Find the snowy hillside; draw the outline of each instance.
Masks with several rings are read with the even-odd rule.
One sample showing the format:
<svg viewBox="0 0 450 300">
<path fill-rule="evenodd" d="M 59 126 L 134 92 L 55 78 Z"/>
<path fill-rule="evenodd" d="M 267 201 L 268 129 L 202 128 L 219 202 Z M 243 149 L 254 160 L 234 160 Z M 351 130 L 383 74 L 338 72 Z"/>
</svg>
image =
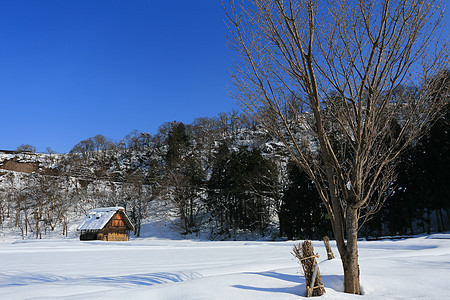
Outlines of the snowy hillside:
<svg viewBox="0 0 450 300">
<path fill-rule="evenodd" d="M 180 234 L 217 240 L 230 240 L 255 237 L 301 239 L 319 239 L 325 235 L 332 235 L 328 214 L 311 180 L 291 160 L 287 150 L 279 140 L 269 136 L 268 132 L 244 115 L 234 112 L 221 114 L 214 118 L 200 118 L 187 125 L 176 121 L 163 124 L 156 135 L 134 131 L 117 143 L 101 135 L 81 141 L 67 154 L 40 154 L 28 152 L 0 150 L 0 239 L 14 233 L 16 237 L 25 239 L 67 236 L 76 236 L 75 228 L 92 208 L 123 206 L 136 229 L 135 236 L 145 236 L 145 226 L 156 221 L 173 225 L 172 229 Z M 395 184 L 397 190 L 392 192 L 382 211 L 363 226 L 360 235 L 367 238 L 385 235 L 411 235 L 444 231 L 449 228 L 450 213 L 446 175 L 449 169 L 445 159 L 448 146 L 435 140 L 439 147 L 426 148 L 417 146 L 401 158 L 400 173 Z M 301 126 L 293 126 L 292 131 L 313 152 L 317 151 L 314 140 Z"/>
<path fill-rule="evenodd" d="M 2 269 L 0 276 L 0 299 L 187 299 L 297 299 L 305 295 L 305 284 L 297 262 L 290 253 L 295 242 L 232 242 L 153 239 L 135 239 L 129 242 L 81 242 L 75 239 L 59 240 L 0 241 L 0 251 L 2 258 Z M 320 255 L 320 269 L 327 294 L 321 298 L 331 299 L 450 299 L 450 234 L 441 234 L 401 240 L 363 241 L 359 243 L 360 252 L 361 282 L 365 295 L 361 297 L 343 293 L 343 277 L 340 259 L 327 261 L 325 249 L 320 241 L 313 242 L 315 249 Z M 333 242 L 333 252 L 338 253 Z"/>
</svg>

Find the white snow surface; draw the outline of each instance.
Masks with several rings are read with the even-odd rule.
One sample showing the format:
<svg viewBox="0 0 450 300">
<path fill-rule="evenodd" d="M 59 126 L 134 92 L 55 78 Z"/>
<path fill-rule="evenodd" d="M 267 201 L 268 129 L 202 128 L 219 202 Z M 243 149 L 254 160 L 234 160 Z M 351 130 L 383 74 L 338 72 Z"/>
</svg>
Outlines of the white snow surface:
<svg viewBox="0 0 450 300">
<path fill-rule="evenodd" d="M 176 240 L 149 238 L 134 239 L 128 242 L 105 242 L 95 241 L 83 242 L 73 239 L 31 240 L 8 240 L 0 242 L 0 253 L 2 260 L 0 275 L 0 299 L 234 299 L 297 299 L 305 296 L 305 282 L 296 259 L 291 255 L 292 247 L 300 241 L 271 242 L 267 241 L 228 241 Z M 343 273 L 340 259 L 326 260 L 326 251 L 321 241 L 313 241 L 313 245 L 320 256 L 319 265 L 326 292 L 323 299 L 450 299 L 450 234 L 441 234 L 400 240 L 359 241 L 359 252 L 363 297 L 343 293 Z M 336 245 L 331 241 L 333 252 L 337 254 Z"/>
<path fill-rule="evenodd" d="M 124 210 L 124 207 L 107 207 L 105 208 L 99 208 L 91 210 L 89 213 L 76 229 L 79 230 L 93 230 L 102 229 L 108 222 L 111 218 L 119 209 Z"/>
</svg>

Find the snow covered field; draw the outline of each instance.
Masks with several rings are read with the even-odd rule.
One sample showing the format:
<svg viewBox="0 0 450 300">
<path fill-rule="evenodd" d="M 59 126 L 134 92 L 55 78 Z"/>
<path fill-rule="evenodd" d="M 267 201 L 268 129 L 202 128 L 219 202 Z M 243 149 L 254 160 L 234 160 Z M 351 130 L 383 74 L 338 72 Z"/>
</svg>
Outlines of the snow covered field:
<svg viewBox="0 0 450 300">
<path fill-rule="evenodd" d="M 136 239 L 129 242 L 81 242 L 76 239 L 7 241 L 0 242 L 0 253 L 2 260 L 0 275 L 0 299 L 195 299 L 296 299 L 304 296 L 305 290 L 304 280 L 297 262 L 290 253 L 294 242 L 257 242 L 231 241 L 221 242 L 155 239 Z M 328 261 L 322 242 L 313 242 L 315 249 L 320 255 L 320 268 L 327 293 L 323 298 L 334 299 L 450 299 L 450 235 L 433 235 L 402 240 L 390 241 L 359 242 L 362 287 L 365 293 L 363 297 L 344 294 L 341 263 L 339 259 Z"/>
</svg>

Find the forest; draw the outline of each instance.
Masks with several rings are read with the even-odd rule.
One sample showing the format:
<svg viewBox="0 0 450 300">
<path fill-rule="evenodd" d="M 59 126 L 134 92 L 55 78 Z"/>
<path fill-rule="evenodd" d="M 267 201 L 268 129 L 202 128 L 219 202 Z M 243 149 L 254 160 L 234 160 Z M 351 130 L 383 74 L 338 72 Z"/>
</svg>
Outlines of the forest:
<svg viewBox="0 0 450 300">
<path fill-rule="evenodd" d="M 69 224 L 95 207 L 122 205 L 136 226 L 135 236 L 140 236 L 141 225 L 151 218 L 166 218 L 180 234 L 204 235 L 210 239 L 236 239 L 244 232 L 267 238 L 318 239 L 325 235 L 333 236 L 328 215 L 310 179 L 290 158 L 283 143 L 271 137 L 263 127 L 236 111 L 208 118 L 198 118 L 191 125 L 175 121 L 162 124 L 156 134 L 134 131 L 117 142 L 100 135 L 80 141 L 68 154 L 55 154 L 49 149 L 47 154 L 37 154 L 31 145 L 22 145 L 12 154 L 3 154 L 0 169 L 0 225 L 2 229 L 19 230 L 23 237 L 44 238 L 46 233 L 57 230 L 67 235 Z M 442 231 L 450 229 L 449 154 L 449 106 L 426 135 L 416 142 L 401 156 L 396 181 L 390 188 L 384 205 L 378 213 L 361 225 L 360 237 L 373 238 L 389 235 L 409 235 Z M 19 165 L 36 165 L 34 172 L 18 172 L 4 167 L 9 160 Z M 300 127 L 295 134 L 305 134 Z"/>
</svg>

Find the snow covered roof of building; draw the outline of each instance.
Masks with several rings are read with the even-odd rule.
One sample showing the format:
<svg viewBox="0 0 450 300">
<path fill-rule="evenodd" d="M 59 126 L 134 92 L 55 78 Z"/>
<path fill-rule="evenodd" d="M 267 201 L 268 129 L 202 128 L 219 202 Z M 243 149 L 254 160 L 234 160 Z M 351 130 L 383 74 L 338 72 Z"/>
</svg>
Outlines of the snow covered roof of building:
<svg viewBox="0 0 450 300">
<path fill-rule="evenodd" d="M 99 208 L 91 210 L 84 220 L 80 224 L 76 230 L 99 230 L 103 228 L 113 216 L 116 212 L 121 210 L 124 211 L 124 207 L 108 207 L 104 208 Z"/>
</svg>

